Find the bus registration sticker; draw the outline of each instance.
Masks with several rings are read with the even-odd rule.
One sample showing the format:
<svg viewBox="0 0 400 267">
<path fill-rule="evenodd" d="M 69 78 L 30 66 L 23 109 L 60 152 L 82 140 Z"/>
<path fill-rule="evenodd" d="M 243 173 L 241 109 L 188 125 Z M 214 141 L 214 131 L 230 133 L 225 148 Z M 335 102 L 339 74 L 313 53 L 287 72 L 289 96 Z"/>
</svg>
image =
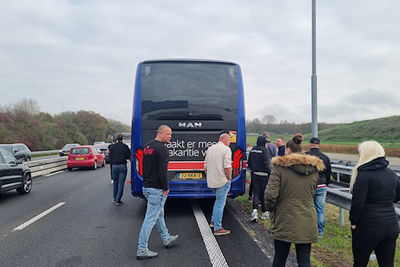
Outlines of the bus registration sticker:
<svg viewBox="0 0 400 267">
<path fill-rule="evenodd" d="M 179 173 L 178 176 L 179 179 L 201 179 L 202 177 L 202 173 Z"/>
</svg>

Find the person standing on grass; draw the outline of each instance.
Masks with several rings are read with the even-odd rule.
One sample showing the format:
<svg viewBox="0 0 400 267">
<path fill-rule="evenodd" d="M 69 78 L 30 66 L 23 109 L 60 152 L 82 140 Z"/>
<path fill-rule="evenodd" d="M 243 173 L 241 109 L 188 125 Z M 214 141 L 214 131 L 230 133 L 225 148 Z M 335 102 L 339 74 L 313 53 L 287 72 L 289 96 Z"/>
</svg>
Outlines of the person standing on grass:
<svg viewBox="0 0 400 267">
<path fill-rule="evenodd" d="M 155 224 L 163 242 L 164 248 L 170 248 L 177 239 L 179 235 L 170 235 L 165 223 L 164 212 L 164 207 L 169 191 L 169 187 L 167 175 L 169 156 L 168 148 L 164 145 L 170 142 L 172 136 L 172 132 L 171 128 L 165 125 L 161 125 L 158 129 L 156 138 L 146 145 L 143 150 L 143 193 L 147 201 L 147 207 L 145 217 L 140 231 L 137 254 L 137 260 L 142 260 L 158 256 L 158 253 L 148 249 L 148 241 L 152 230 Z"/>
<path fill-rule="evenodd" d="M 277 151 L 278 156 L 284 156 L 285 154 L 285 141 L 283 137 L 280 137 L 276 139 L 276 145 L 278 149 L 278 153 Z"/>
<path fill-rule="evenodd" d="M 322 238 L 324 234 L 325 226 L 325 202 L 327 191 L 327 185 L 329 184 L 331 175 L 331 163 L 329 157 L 320 151 L 320 140 L 316 137 L 312 137 L 309 142 L 310 151 L 305 153 L 307 154 L 315 156 L 321 159 L 324 163 L 325 169 L 319 172 L 319 176 L 317 188 L 314 194 L 314 204 L 316 211 L 317 215 L 318 227 L 318 233 L 320 238 Z"/>
<path fill-rule="evenodd" d="M 251 179 L 253 183 L 253 210 L 251 214 L 251 222 L 257 222 L 258 216 L 258 206 L 261 202 L 262 214 L 261 219 L 265 219 L 268 218 L 268 213 L 265 206 L 265 198 L 264 194 L 268 181 L 271 170 L 268 166 L 270 166 L 270 159 L 267 152 L 266 143 L 266 137 L 260 135 L 257 140 L 257 145 L 252 148 L 249 154 L 248 162 L 248 166 L 251 170 Z"/>
<path fill-rule="evenodd" d="M 232 168 L 231 162 L 232 152 L 229 146 L 230 144 L 230 138 L 228 134 L 225 133 L 220 135 L 218 143 L 213 145 L 207 149 L 204 166 L 207 180 L 207 186 L 212 189 L 216 197 L 216 199 L 213 208 L 210 226 L 214 228 L 214 235 L 217 236 L 230 234 L 230 230 L 225 229 L 222 225 L 223 212 L 226 203 L 226 199 L 231 186 Z"/>
<path fill-rule="evenodd" d="M 358 164 L 354 167 L 350 183 L 350 191 L 353 193 L 349 219 L 351 223 L 352 239 L 352 246 L 354 262 L 354 266 L 367 266 L 371 252 L 375 251 L 379 266 L 394 266 L 394 259 L 396 243 L 400 231 L 397 217 L 393 203 L 400 200 L 400 181 L 398 176 L 388 167 L 389 163 L 386 159 L 383 147 L 377 141 L 367 141 L 360 144 L 358 148 L 359 154 L 359 159 Z"/>
<path fill-rule="evenodd" d="M 316 188 L 320 170 L 324 169 L 324 163 L 317 157 L 303 154 L 301 145 L 303 138 L 301 134 L 296 134 L 286 145 L 286 155 L 273 158 L 271 162 L 272 166 L 272 172 L 270 176 L 266 191 L 266 205 L 267 209 L 270 213 L 271 226 L 270 227 L 274 240 L 275 253 L 273 263 L 274 267 L 284 267 L 290 249 L 291 243 L 295 243 L 297 260 L 299 266 L 311 266 L 310 256 L 311 252 L 311 244 L 318 241 L 317 219 L 313 201 L 314 192 Z"/>
<path fill-rule="evenodd" d="M 127 160 L 130 160 L 131 156 L 131 152 L 128 146 L 122 142 L 123 138 L 123 135 L 119 133 L 116 137 L 117 142 L 110 147 L 110 163 L 112 166 L 112 176 L 114 181 L 113 184 L 113 200 L 116 206 L 122 205 L 121 199 L 123 195 L 124 187 L 125 182 L 127 173 Z"/>
</svg>

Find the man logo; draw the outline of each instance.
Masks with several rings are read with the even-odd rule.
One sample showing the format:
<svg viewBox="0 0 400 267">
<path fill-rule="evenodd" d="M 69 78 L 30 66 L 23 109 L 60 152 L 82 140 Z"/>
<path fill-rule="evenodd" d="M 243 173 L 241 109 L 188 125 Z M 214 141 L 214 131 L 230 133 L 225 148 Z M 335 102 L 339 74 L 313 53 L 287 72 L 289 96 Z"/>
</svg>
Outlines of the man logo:
<svg viewBox="0 0 400 267">
<path fill-rule="evenodd" d="M 178 127 L 185 128 L 198 128 L 202 127 L 202 123 L 200 122 L 179 122 L 178 125 Z"/>
</svg>

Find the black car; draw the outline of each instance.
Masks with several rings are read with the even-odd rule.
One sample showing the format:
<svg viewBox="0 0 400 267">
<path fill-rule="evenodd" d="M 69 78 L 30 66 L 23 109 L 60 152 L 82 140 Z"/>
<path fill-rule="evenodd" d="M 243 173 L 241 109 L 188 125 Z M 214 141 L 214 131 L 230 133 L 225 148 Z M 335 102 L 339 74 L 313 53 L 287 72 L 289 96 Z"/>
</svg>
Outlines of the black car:
<svg viewBox="0 0 400 267">
<path fill-rule="evenodd" d="M 31 171 L 26 165 L 22 164 L 22 159 L 17 160 L 10 152 L 4 149 L 0 148 L 0 194 L 7 191 L 11 190 L 16 189 L 19 194 L 26 194 L 30 192 L 32 188 L 32 184 Z"/>
<path fill-rule="evenodd" d="M 0 148 L 7 150 L 13 154 L 13 155 L 17 160 L 21 159 L 24 161 L 30 161 L 31 159 L 31 152 L 29 148 L 24 144 L 20 143 L 15 143 L 17 144 L 0 144 Z"/>
<path fill-rule="evenodd" d="M 108 146 L 112 143 L 102 143 L 100 144 L 96 144 L 95 147 L 99 148 L 100 152 L 105 155 L 105 163 L 108 164 L 109 164 L 110 161 L 108 151 L 107 153 L 108 149 Z"/>
<path fill-rule="evenodd" d="M 80 146 L 80 144 L 78 143 L 74 143 L 76 144 L 66 144 L 59 152 L 60 157 L 63 156 L 68 155 L 71 148 L 73 147 Z"/>
</svg>

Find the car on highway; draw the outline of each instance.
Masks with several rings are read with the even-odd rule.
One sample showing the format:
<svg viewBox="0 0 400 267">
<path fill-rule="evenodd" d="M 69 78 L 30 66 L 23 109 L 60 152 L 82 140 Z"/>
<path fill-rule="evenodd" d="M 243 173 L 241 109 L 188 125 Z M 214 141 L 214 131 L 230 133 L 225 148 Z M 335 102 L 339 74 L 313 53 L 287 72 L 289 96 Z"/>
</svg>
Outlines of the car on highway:
<svg viewBox="0 0 400 267">
<path fill-rule="evenodd" d="M 67 144 L 59 151 L 59 155 L 62 156 L 68 155 L 71 148 L 74 147 L 80 146 L 80 144 L 78 143 L 74 143 L 76 144 Z"/>
<path fill-rule="evenodd" d="M 105 157 L 96 146 L 78 146 L 71 148 L 70 153 L 68 156 L 67 164 L 67 168 L 70 172 L 74 168 L 88 167 L 94 170 L 99 166 L 105 167 Z"/>
<path fill-rule="evenodd" d="M 26 194 L 30 192 L 32 188 L 32 184 L 31 171 L 26 165 L 22 164 L 22 159 L 17 160 L 11 152 L 0 147 L 0 194 L 7 191 L 15 189 L 20 194 Z"/>
<path fill-rule="evenodd" d="M 98 145 L 106 143 L 103 141 L 95 141 L 93 145 Z"/>
<path fill-rule="evenodd" d="M 21 143 L 17 143 L 13 144 L 0 144 L 0 147 L 12 153 L 14 157 L 18 160 L 21 159 L 24 161 L 30 161 L 31 159 L 31 152 L 30 150 L 25 144 Z"/>
<path fill-rule="evenodd" d="M 109 155 L 107 151 L 108 151 L 108 148 L 111 143 L 100 143 L 102 144 L 98 144 L 94 146 L 97 147 L 100 151 L 103 155 L 104 153 L 105 159 L 105 163 L 108 164 L 109 164 L 110 160 Z"/>
</svg>

